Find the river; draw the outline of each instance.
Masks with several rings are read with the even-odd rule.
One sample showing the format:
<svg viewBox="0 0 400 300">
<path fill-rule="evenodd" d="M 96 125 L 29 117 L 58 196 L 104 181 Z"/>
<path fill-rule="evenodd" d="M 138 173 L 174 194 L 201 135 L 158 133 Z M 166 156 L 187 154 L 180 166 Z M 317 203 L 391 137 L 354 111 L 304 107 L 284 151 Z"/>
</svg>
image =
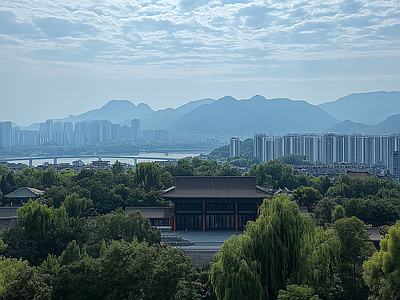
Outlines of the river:
<svg viewBox="0 0 400 300">
<path fill-rule="evenodd" d="M 117 160 L 123 163 L 127 163 L 133 165 L 134 160 L 130 158 L 115 158 L 121 156 L 134 156 L 138 158 L 137 162 L 153 161 L 161 160 L 174 159 L 178 159 L 188 157 L 192 157 L 197 156 L 201 154 L 206 154 L 210 152 L 210 150 L 206 150 L 200 151 L 199 150 L 193 151 L 188 150 L 184 152 L 177 152 L 169 151 L 168 154 L 164 153 L 157 152 L 149 153 L 141 153 L 136 155 L 120 154 L 96 155 L 92 157 L 88 156 L 83 157 L 67 158 L 58 158 L 57 161 L 58 164 L 63 163 L 71 163 L 76 160 L 80 159 L 86 164 L 88 164 L 95 160 L 98 160 L 99 155 L 104 160 L 110 161 L 111 165 Z M 44 164 L 45 162 L 54 163 L 53 158 L 49 157 L 44 159 L 34 159 L 32 165 L 36 166 Z M 0 161 L 5 161 L 13 163 L 23 163 L 29 166 L 29 160 L 14 160 L 0 159 Z M 114 157 L 112 158 L 106 158 L 108 157 Z"/>
</svg>

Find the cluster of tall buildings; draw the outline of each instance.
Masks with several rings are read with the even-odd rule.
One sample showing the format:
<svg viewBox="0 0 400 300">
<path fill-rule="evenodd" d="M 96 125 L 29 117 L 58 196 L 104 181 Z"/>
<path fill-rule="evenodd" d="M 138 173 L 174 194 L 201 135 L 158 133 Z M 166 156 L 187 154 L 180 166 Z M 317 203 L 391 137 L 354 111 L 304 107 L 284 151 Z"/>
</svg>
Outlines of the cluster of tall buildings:
<svg viewBox="0 0 400 300">
<path fill-rule="evenodd" d="M 47 144 L 63 146 L 82 146 L 86 144 L 94 144 L 107 142 L 142 141 L 181 141 L 185 142 L 213 140 L 213 135 L 197 134 L 171 134 L 165 130 L 140 130 L 140 119 L 132 119 L 131 126 L 114 124 L 107 120 L 100 120 L 76 122 L 74 125 L 72 122 L 53 122 L 51 119 L 39 124 L 39 130 L 22 130 L 18 127 L 13 128 L 11 122 L 0 122 L 0 149 L 8 149 L 22 147 L 33 147 Z"/>
<path fill-rule="evenodd" d="M 240 139 L 236 137 L 232 137 L 230 140 L 230 156 L 233 157 L 240 156 L 241 152 L 240 150 L 241 148 L 241 143 Z"/>
<path fill-rule="evenodd" d="M 394 151 L 400 150 L 400 134 L 388 135 L 369 135 L 353 134 L 349 135 L 341 134 L 328 133 L 323 135 L 311 134 L 288 134 L 281 136 L 269 136 L 265 134 L 254 134 L 254 156 L 258 158 L 261 162 L 266 162 L 283 156 L 292 154 L 305 155 L 311 163 L 320 162 L 324 164 L 330 164 L 342 162 L 361 164 L 366 166 L 381 165 L 388 167 L 392 164 L 393 156 Z"/>
</svg>

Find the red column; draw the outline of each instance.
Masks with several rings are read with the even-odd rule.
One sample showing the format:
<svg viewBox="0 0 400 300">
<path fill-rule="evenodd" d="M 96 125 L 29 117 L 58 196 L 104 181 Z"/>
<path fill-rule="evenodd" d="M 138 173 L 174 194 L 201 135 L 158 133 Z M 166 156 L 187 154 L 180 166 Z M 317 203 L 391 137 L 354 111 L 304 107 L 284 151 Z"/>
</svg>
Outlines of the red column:
<svg viewBox="0 0 400 300">
<path fill-rule="evenodd" d="M 203 231 L 204 232 L 206 231 L 206 227 L 205 216 L 205 203 L 203 200 L 203 215 L 202 219 Z"/>
<path fill-rule="evenodd" d="M 176 229 L 176 218 L 175 207 L 175 203 L 173 203 L 173 230 L 175 233 Z"/>
<path fill-rule="evenodd" d="M 237 201 L 235 204 L 235 231 L 238 231 L 238 216 Z"/>
</svg>

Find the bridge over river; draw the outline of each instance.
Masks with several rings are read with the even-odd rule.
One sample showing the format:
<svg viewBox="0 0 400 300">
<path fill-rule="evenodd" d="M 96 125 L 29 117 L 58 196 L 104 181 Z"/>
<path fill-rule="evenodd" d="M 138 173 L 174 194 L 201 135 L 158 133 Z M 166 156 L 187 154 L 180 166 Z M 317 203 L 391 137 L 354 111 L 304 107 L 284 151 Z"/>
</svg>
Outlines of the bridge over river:
<svg viewBox="0 0 400 300">
<path fill-rule="evenodd" d="M 54 164 L 58 164 L 57 163 L 59 159 L 76 159 L 91 158 L 95 158 L 99 160 L 106 159 L 125 159 L 132 160 L 134 166 L 137 164 L 138 160 L 143 160 L 164 161 L 168 163 L 177 162 L 180 158 L 172 158 L 164 156 L 154 156 L 132 155 L 120 155 L 122 156 L 116 155 L 75 155 L 73 156 L 41 156 L 29 157 L 7 158 L 0 158 L 0 161 L 14 162 L 19 161 L 29 161 L 29 167 L 33 166 L 33 162 L 36 160 L 53 160 Z"/>
</svg>

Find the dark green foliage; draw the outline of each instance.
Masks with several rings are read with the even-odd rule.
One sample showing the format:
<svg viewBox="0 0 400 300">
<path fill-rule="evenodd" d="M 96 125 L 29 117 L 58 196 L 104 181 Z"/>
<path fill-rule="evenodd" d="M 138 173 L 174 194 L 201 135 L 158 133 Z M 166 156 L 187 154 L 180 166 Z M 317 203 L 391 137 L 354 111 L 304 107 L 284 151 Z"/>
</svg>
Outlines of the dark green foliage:
<svg viewBox="0 0 400 300">
<path fill-rule="evenodd" d="M 74 193 L 67 197 L 63 203 L 63 205 L 69 217 L 77 217 L 81 216 L 83 212 L 93 205 L 92 201 L 85 198 L 79 198 L 78 194 Z"/>
<path fill-rule="evenodd" d="M 341 205 L 343 200 L 344 199 L 338 198 L 331 198 L 325 197 L 317 203 L 314 208 L 313 212 L 317 226 L 325 226 L 323 227 L 329 226 L 332 222 L 332 215 L 337 205 Z"/>
<path fill-rule="evenodd" d="M 170 172 L 166 171 L 161 173 L 160 182 L 163 188 L 166 189 L 167 189 L 173 186 L 174 184 L 174 179 Z"/>
<path fill-rule="evenodd" d="M 305 286 L 292 285 L 288 285 L 285 292 L 285 290 L 281 290 L 279 291 L 278 300 L 322 300 L 317 296 L 319 295 L 314 295 L 313 289 L 305 285 Z"/>
<path fill-rule="evenodd" d="M 366 199 L 358 198 L 354 198 L 350 199 L 346 202 L 344 206 L 346 210 L 348 216 L 355 216 L 363 221 L 368 224 L 372 224 L 374 226 L 390 225 L 395 223 L 399 218 L 399 206 L 394 205 L 389 199 L 382 199 L 375 197 Z"/>
<path fill-rule="evenodd" d="M 369 252 L 371 248 L 371 242 L 366 242 L 368 239 L 368 233 L 364 229 L 364 223 L 356 217 L 351 217 L 337 220 L 334 224 L 333 228 L 337 233 L 340 240 L 342 246 L 341 255 L 343 259 L 352 262 L 356 261 L 358 257 L 365 257 Z"/>
<path fill-rule="evenodd" d="M 46 171 L 43 171 L 42 176 L 42 180 L 43 186 L 44 188 L 48 188 L 56 184 L 57 176 L 58 178 L 57 173 L 54 169 L 51 168 Z"/>
<path fill-rule="evenodd" d="M 64 208 L 56 209 L 51 209 L 43 204 L 40 205 L 33 201 L 25 210 L 19 211 L 21 218 L 17 226 L 2 232 L 1 236 L 8 246 L 4 252 L 5 257 L 22 258 L 29 261 L 30 265 L 40 265 L 46 258 L 50 254 L 60 255 L 69 243 L 74 239 L 81 245 L 89 240 L 89 229 L 85 218 L 68 218 Z"/>
<path fill-rule="evenodd" d="M 297 165 L 301 165 L 310 164 L 310 161 L 307 160 L 307 156 L 306 155 L 290 154 L 288 155 L 286 155 L 279 157 L 279 161 L 283 164 Z"/>
<path fill-rule="evenodd" d="M 169 164 L 164 166 L 163 168 L 164 170 L 169 172 L 172 176 L 193 176 L 195 173 L 194 166 L 191 164 L 189 159 L 179 159 L 176 165 Z"/>
<path fill-rule="evenodd" d="M 393 226 L 385 238 L 380 244 L 380 251 L 375 253 L 363 266 L 365 280 L 368 286 L 375 297 L 374 299 L 400 299 L 400 222 L 397 222 L 396 226 Z"/>
<path fill-rule="evenodd" d="M 216 173 L 216 176 L 240 176 L 240 173 L 238 169 L 230 166 L 231 165 L 227 162 L 223 164 L 222 164 L 219 169 Z"/>
<path fill-rule="evenodd" d="M 342 264 L 340 270 L 340 275 L 343 285 L 344 291 L 341 295 L 341 299 L 366 299 L 368 293 L 368 289 L 362 279 L 362 263 L 376 250 L 372 242 L 367 242 L 368 238 L 368 234 L 364 229 L 364 223 L 356 217 L 340 219 L 335 222 L 333 227 L 339 237 L 341 245 L 341 256 Z"/>
<path fill-rule="evenodd" d="M 0 189 L 3 195 L 6 195 L 10 193 L 11 192 L 11 188 L 9 183 L 7 182 L 6 177 L 7 176 L 2 176 L 0 183 Z"/>
<path fill-rule="evenodd" d="M 38 202 L 30 200 L 29 202 L 24 204 L 22 208 L 18 209 L 18 218 L 19 216 L 18 222 L 20 227 L 24 227 L 26 232 L 33 235 L 37 234 L 40 238 L 44 235 L 48 227 L 53 221 L 52 209 L 48 208 L 46 204 L 40 205 Z"/>
<path fill-rule="evenodd" d="M 124 240 L 130 242 L 137 239 L 140 242 L 145 241 L 151 245 L 159 243 L 161 240 L 160 231 L 156 228 L 151 226 L 150 221 L 147 219 L 142 217 L 139 212 L 133 212 L 126 216 L 123 210 L 120 209 L 108 215 L 97 216 L 95 223 L 92 226 L 92 233 L 91 238 L 88 242 L 88 252 L 95 258 L 98 254 L 103 242 L 109 243 L 112 241 Z"/>
<path fill-rule="evenodd" d="M 79 299 L 83 300 L 96 299 L 102 299 L 105 295 L 106 283 L 102 276 L 101 267 L 100 262 L 87 256 L 83 256 L 78 258 L 76 261 L 62 266 L 58 264 L 51 270 L 54 275 L 52 273 L 52 281 L 53 292 L 52 299 L 67 300 Z M 45 276 L 49 274 L 44 272 Z"/>
<path fill-rule="evenodd" d="M 312 286 L 316 292 L 322 299 L 338 299 L 343 291 L 339 275 L 339 271 L 341 263 L 340 254 L 341 245 L 338 236 L 334 230 L 327 230 L 325 231 L 321 228 L 316 228 L 311 226 L 310 234 L 304 236 L 304 240 L 301 255 L 299 271 L 293 276 L 291 281 L 300 284 Z"/>
<path fill-rule="evenodd" d="M 199 167 L 196 168 L 194 172 L 195 172 L 194 175 L 197 176 L 213 176 L 217 171 L 217 169 L 218 165 L 216 161 L 203 160 Z"/>
<path fill-rule="evenodd" d="M 44 203 L 54 206 L 55 208 L 59 208 L 61 204 L 61 203 L 65 201 L 65 199 L 69 193 L 68 188 L 62 185 L 54 185 L 49 188 L 46 188 L 44 197 L 40 199 L 39 200 Z"/>
<path fill-rule="evenodd" d="M 344 208 L 340 205 L 339 205 L 335 207 L 335 209 L 332 214 L 332 222 L 336 222 L 337 220 L 342 219 L 346 217 L 346 212 Z"/>
<path fill-rule="evenodd" d="M 151 162 L 147 162 L 143 163 L 138 163 L 134 171 L 136 178 L 137 182 L 142 185 L 147 189 L 145 190 L 155 189 L 159 189 L 160 187 L 160 182 L 161 170 L 160 166 L 155 163 Z"/>
<path fill-rule="evenodd" d="M 307 206 L 310 212 L 312 210 L 316 203 L 320 201 L 323 198 L 319 191 L 315 189 L 314 188 L 301 186 L 293 191 L 292 198 L 299 206 Z"/>
<path fill-rule="evenodd" d="M 310 186 L 316 189 L 320 192 L 320 194 L 324 196 L 327 192 L 328 190 L 333 184 L 332 180 L 327 176 L 322 176 L 316 177 L 310 176 Z"/>
<path fill-rule="evenodd" d="M 217 262 L 213 267 L 211 275 L 212 283 L 219 299 L 275 299 L 279 290 L 285 287 L 288 280 L 300 268 L 301 248 L 304 234 L 307 234 L 308 223 L 304 217 L 299 213 L 298 206 L 283 194 L 270 201 L 265 200 L 260 209 L 260 217 L 254 222 L 250 222 L 244 235 L 238 237 L 234 236 L 222 246 Z"/>
<path fill-rule="evenodd" d="M 225 145 L 215 149 L 208 154 L 208 158 L 211 160 L 219 160 L 227 158 L 230 154 L 230 147 L 229 145 Z"/>
<path fill-rule="evenodd" d="M 298 177 L 294 174 L 292 169 L 290 166 L 281 164 L 278 160 L 271 160 L 269 162 L 251 166 L 249 172 L 249 176 L 255 176 L 259 185 L 276 189 L 281 188 L 295 189 L 299 186 Z"/>
<path fill-rule="evenodd" d="M 113 165 L 112 164 L 111 170 L 114 175 L 117 175 L 124 172 L 125 170 L 123 164 L 117 160 Z"/>
<path fill-rule="evenodd" d="M 82 254 L 78 245 L 77 245 L 75 240 L 74 240 L 70 243 L 69 243 L 67 247 L 63 252 L 59 258 L 60 265 L 63 266 L 74 262 L 79 260 L 81 258 L 81 254 Z"/>
<path fill-rule="evenodd" d="M 200 276 L 191 263 L 189 258 L 180 250 L 172 248 L 148 246 L 146 242 L 138 243 L 135 239 L 129 243 L 123 240 L 119 241 L 112 241 L 108 247 L 104 247 L 103 254 L 97 259 L 92 258 L 72 242 L 59 258 L 49 256 L 42 266 L 40 272 L 48 281 L 53 288 L 52 299 L 141 299 L 145 300 L 156 299 L 166 300 L 181 299 L 207 299 L 204 291 L 205 286 L 202 282 Z M 207 296 L 209 300 L 214 299 Z"/>
<path fill-rule="evenodd" d="M 0 254 L 2 254 L 2 252 L 6 249 L 8 245 L 4 243 L 4 242 L 0 237 Z"/>
<path fill-rule="evenodd" d="M 338 272 L 340 264 L 340 242 L 335 232 L 331 230 L 326 231 L 316 228 L 312 220 L 300 214 L 296 203 L 289 200 L 286 195 L 280 195 L 270 200 L 265 200 L 260 209 L 260 217 L 254 222 L 249 222 L 245 233 L 240 236 L 233 236 L 229 241 L 224 243 L 211 272 L 211 280 L 216 292 L 218 299 L 276 299 L 279 291 L 285 288 L 288 283 L 311 286 L 319 294 L 324 295 L 324 299 L 334 299 L 340 292 L 340 281 Z"/>
<path fill-rule="evenodd" d="M 240 151 L 241 157 L 246 158 L 252 158 L 254 154 L 254 139 L 252 138 L 248 138 L 244 140 L 243 140 L 240 145 L 241 149 Z"/>
<path fill-rule="evenodd" d="M 334 185 L 328 190 L 328 196 L 334 197 L 338 196 L 348 198 L 363 198 L 364 196 L 373 195 L 385 196 L 386 195 L 399 195 L 400 191 L 400 186 L 393 181 L 381 180 L 376 177 L 358 178 L 352 178 L 346 174 L 342 174 L 334 181 Z"/>
<path fill-rule="evenodd" d="M 257 158 L 253 157 L 246 158 L 240 157 L 241 158 L 235 157 L 233 158 L 231 158 L 228 160 L 231 165 L 234 166 L 250 168 L 253 164 L 258 164 L 259 162 L 259 160 Z"/>
<path fill-rule="evenodd" d="M 30 267 L 26 261 L 24 261 L 13 259 L 7 259 L 3 257 L 0 257 L 0 300 L 51 300 L 51 287 L 47 285 L 44 279 L 37 271 L 36 267 Z"/>
</svg>

